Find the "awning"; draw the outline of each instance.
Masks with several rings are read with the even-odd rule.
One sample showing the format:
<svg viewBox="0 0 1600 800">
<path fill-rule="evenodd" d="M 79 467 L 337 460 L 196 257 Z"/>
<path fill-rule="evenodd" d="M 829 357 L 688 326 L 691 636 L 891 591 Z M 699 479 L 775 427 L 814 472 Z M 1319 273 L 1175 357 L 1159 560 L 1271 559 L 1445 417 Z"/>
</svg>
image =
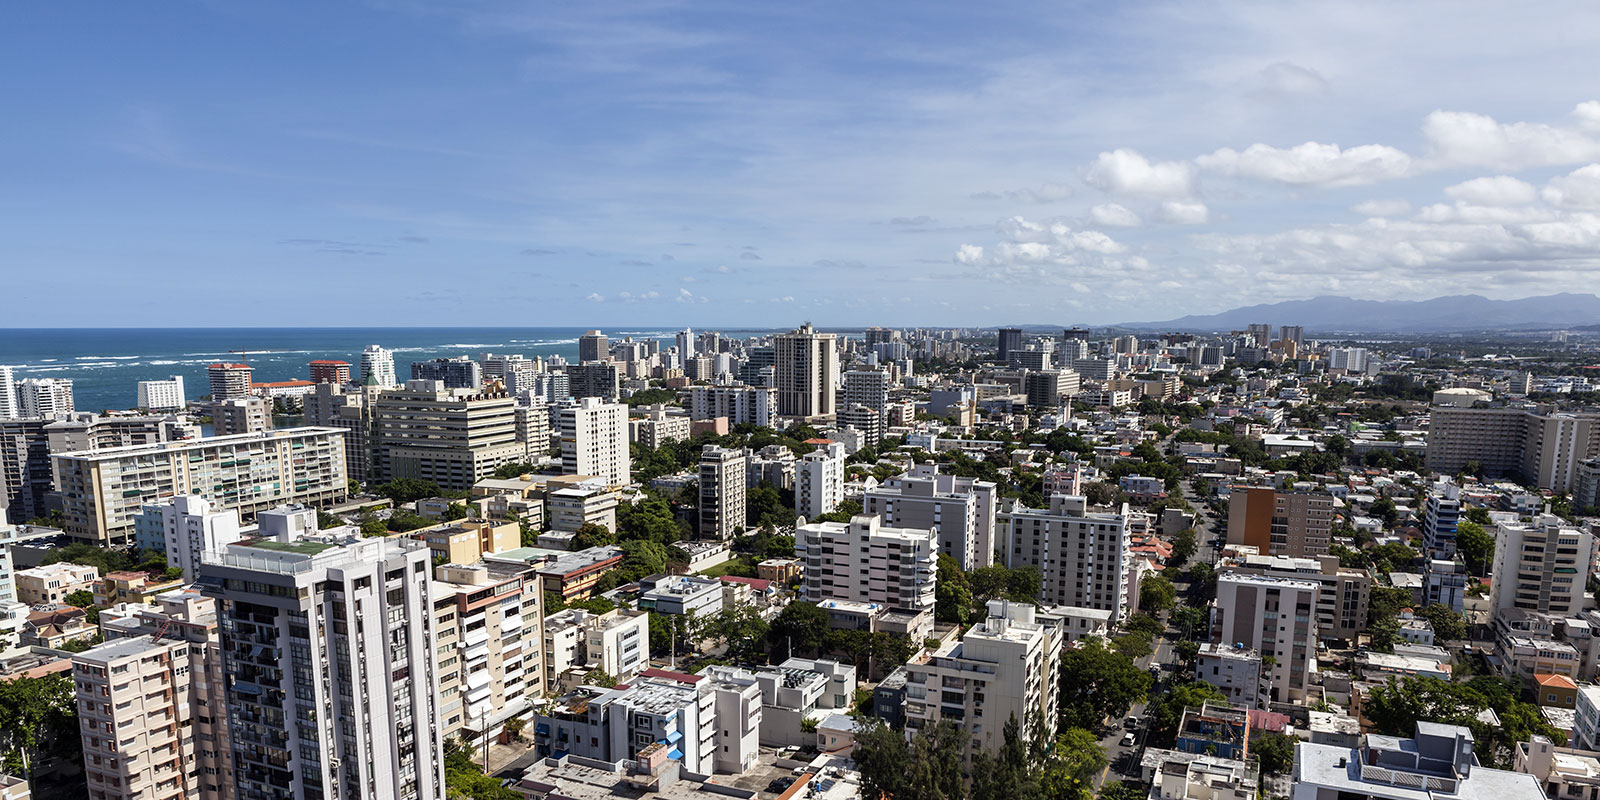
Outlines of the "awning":
<svg viewBox="0 0 1600 800">
<path fill-rule="evenodd" d="M 668 743 L 675 743 L 681 740 L 683 736 L 681 732 L 674 730 L 668 734 L 665 741 Z"/>
<path fill-rule="evenodd" d="M 679 749 L 675 748 L 669 752 L 669 758 L 675 760 L 682 760 L 684 753 Z"/>
<path fill-rule="evenodd" d="M 549 727 L 548 723 L 539 723 L 536 727 L 536 733 L 542 735 L 547 735 L 549 732 Z"/>
</svg>

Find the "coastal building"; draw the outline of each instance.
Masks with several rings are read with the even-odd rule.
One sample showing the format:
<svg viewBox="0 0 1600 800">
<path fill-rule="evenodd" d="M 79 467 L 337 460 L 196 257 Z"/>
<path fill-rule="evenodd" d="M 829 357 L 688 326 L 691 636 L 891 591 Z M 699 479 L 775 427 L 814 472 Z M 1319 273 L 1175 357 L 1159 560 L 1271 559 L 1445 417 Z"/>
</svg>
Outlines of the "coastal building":
<svg viewBox="0 0 1600 800">
<path fill-rule="evenodd" d="M 72 413 L 75 409 L 73 393 L 73 380 L 64 378 L 29 378 L 15 382 L 18 415 L 25 418 L 36 417 L 49 418 L 59 414 Z"/>
<path fill-rule="evenodd" d="M 186 406 L 186 397 L 183 377 L 178 374 L 166 379 L 139 381 L 137 385 L 137 407 L 142 410 L 152 412 L 173 412 L 180 411 Z"/>
<path fill-rule="evenodd" d="M 253 370 L 247 363 L 213 363 L 207 367 L 208 386 L 212 403 L 237 398 L 246 398 L 251 396 Z"/>
<path fill-rule="evenodd" d="M 406 478 L 430 481 L 447 490 L 467 491 L 478 481 L 491 476 L 500 465 L 521 461 L 527 450 L 516 438 L 516 399 L 501 391 L 478 388 L 449 388 L 437 380 L 410 380 L 404 388 L 381 391 L 375 403 L 375 423 L 379 441 L 378 478 L 385 481 Z"/>
<path fill-rule="evenodd" d="M 425 361 L 411 363 L 410 376 L 412 380 L 434 381 L 442 383 L 446 389 L 462 389 L 475 390 L 482 386 L 482 366 L 466 355 L 450 358 L 437 358 Z"/>
<path fill-rule="evenodd" d="M 375 344 L 366 346 L 360 357 L 360 376 L 362 384 L 371 383 L 383 388 L 393 387 L 399 383 L 395 369 L 392 351 Z"/>
</svg>

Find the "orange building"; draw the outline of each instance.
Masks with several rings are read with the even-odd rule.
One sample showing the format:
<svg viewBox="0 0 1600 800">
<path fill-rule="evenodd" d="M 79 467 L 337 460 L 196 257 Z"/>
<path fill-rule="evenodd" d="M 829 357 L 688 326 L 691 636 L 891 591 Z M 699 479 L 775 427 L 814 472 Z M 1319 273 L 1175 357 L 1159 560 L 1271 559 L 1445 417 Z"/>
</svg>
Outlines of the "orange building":
<svg viewBox="0 0 1600 800">
<path fill-rule="evenodd" d="M 1333 514 L 1333 498 L 1329 494 L 1304 492 L 1279 492 L 1271 488 L 1250 486 L 1234 486 L 1230 493 L 1227 543 L 1256 547 L 1261 554 L 1312 558 L 1329 552 Z"/>
</svg>

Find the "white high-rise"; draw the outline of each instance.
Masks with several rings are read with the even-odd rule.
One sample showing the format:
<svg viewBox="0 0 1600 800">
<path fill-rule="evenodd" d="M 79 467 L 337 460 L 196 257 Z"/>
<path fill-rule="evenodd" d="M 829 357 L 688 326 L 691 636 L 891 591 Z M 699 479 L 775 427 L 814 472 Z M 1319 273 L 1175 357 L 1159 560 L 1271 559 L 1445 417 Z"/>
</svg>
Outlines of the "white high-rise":
<svg viewBox="0 0 1600 800">
<path fill-rule="evenodd" d="M 740 449 L 708 445 L 703 448 L 699 468 L 699 525 L 698 534 L 701 538 L 726 541 L 743 532 L 746 520 L 747 500 L 747 451 Z"/>
<path fill-rule="evenodd" d="M 797 513 L 809 518 L 829 513 L 836 509 L 843 500 L 845 452 L 843 443 L 831 442 L 803 456 L 795 465 L 795 500 Z"/>
<path fill-rule="evenodd" d="M 695 341 L 691 329 L 687 328 L 675 335 L 680 358 L 686 360 L 695 356 Z"/>
<path fill-rule="evenodd" d="M 816 332 L 809 323 L 792 332 L 775 336 L 775 365 L 778 415 L 789 417 L 810 417 L 834 415 L 837 408 L 836 391 L 839 379 L 839 363 L 835 334 Z"/>
<path fill-rule="evenodd" d="M 806 562 L 802 595 L 807 602 L 818 603 L 830 600 L 876 603 L 892 608 L 932 610 L 934 606 L 937 557 L 937 540 L 934 530 L 882 527 L 880 517 L 860 515 L 845 523 L 827 522 L 801 525 L 796 530 L 796 554 Z"/>
<path fill-rule="evenodd" d="M 1031 509 L 1018 504 L 999 516 L 999 528 L 1007 531 L 1009 539 L 1004 550 L 1007 567 L 1035 566 L 1042 572 L 1042 601 L 1048 604 L 1112 611 L 1116 620 L 1129 613 L 1126 558 L 1131 541 L 1128 529 L 1129 512 L 1126 504 L 1110 512 L 1089 512 L 1084 496 L 1051 495 L 1049 509 Z"/>
<path fill-rule="evenodd" d="M 385 387 L 398 385 L 392 352 L 375 344 L 366 347 L 360 356 L 360 367 L 363 383 L 370 377 L 379 385 Z"/>
<path fill-rule="evenodd" d="M 627 406 L 620 403 L 607 403 L 596 397 L 586 397 L 560 408 L 558 414 L 561 444 L 563 474 L 598 475 L 613 487 L 631 483 L 631 462 Z"/>
<path fill-rule="evenodd" d="M 182 568 L 184 582 L 193 582 L 197 576 L 202 555 L 206 552 L 219 549 L 242 539 L 238 511 L 233 509 L 214 508 L 208 500 L 198 495 L 181 495 L 158 504 L 145 504 L 139 515 L 147 518 L 144 523 L 153 527 L 156 521 L 148 518 L 152 515 L 159 515 L 168 565 Z"/>
<path fill-rule="evenodd" d="M 1315 651 L 1318 628 L 1315 615 L 1320 587 L 1315 581 L 1233 573 L 1218 577 L 1216 606 L 1211 627 L 1213 641 L 1243 645 L 1273 659 L 1272 667 L 1264 668 L 1263 683 L 1267 685 L 1269 702 L 1299 703 L 1306 699 L 1312 676 L 1317 670 Z"/>
<path fill-rule="evenodd" d="M 217 600 L 228 683 L 226 708 L 213 711 L 230 719 L 236 789 L 241 798 L 389 798 L 419 800 L 445 797 L 438 677 L 432 642 L 432 583 L 429 545 L 414 539 L 362 538 L 358 535 L 313 534 L 297 538 L 250 540 L 207 555 L 201 569 L 201 591 Z"/>
<path fill-rule="evenodd" d="M 14 418 L 19 416 L 13 367 L 0 364 L 0 419 Z"/>
<path fill-rule="evenodd" d="M 139 381 L 137 385 L 137 407 L 144 410 L 156 412 L 167 412 L 180 411 L 186 406 L 186 396 L 183 377 L 178 374 L 164 380 L 155 380 Z"/>
<path fill-rule="evenodd" d="M 56 378 L 29 378 L 16 382 L 18 415 L 22 417 L 50 417 L 58 414 L 74 412 L 73 383 L 72 379 Z"/>
<path fill-rule="evenodd" d="M 1492 593 L 1493 607 L 1497 616 L 1513 608 L 1563 616 L 1576 616 L 1581 613 L 1585 600 L 1586 577 L 1596 556 L 1596 537 L 1586 530 L 1569 525 L 1555 515 L 1543 515 L 1533 519 L 1531 523 L 1502 523 L 1497 526 L 1492 573 Z"/>
<path fill-rule="evenodd" d="M 864 513 L 883 516 L 886 525 L 909 527 L 937 527 L 940 551 L 954 559 L 963 569 L 968 571 L 991 565 L 994 559 L 997 488 L 995 483 L 968 478 L 940 474 L 936 464 L 915 466 L 910 472 L 888 480 L 882 487 L 865 492 L 862 500 Z"/>
<path fill-rule="evenodd" d="M 889 389 L 889 373 L 881 370 L 851 370 L 844 373 L 843 380 L 843 407 L 848 408 L 859 405 L 870 408 L 882 417 L 888 405 Z"/>
</svg>

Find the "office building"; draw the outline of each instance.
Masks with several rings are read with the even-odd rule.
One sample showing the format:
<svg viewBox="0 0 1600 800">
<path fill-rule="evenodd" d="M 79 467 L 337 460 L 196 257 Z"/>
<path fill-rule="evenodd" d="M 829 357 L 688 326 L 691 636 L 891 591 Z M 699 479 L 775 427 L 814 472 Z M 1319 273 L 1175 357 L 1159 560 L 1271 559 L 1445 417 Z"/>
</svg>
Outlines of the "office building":
<svg viewBox="0 0 1600 800">
<path fill-rule="evenodd" d="M 1303 350 L 1305 345 L 1304 338 L 1304 327 L 1296 325 L 1294 326 L 1287 325 L 1279 327 L 1278 334 L 1279 341 L 1293 342 L 1298 350 Z"/>
<path fill-rule="evenodd" d="M 69 535 L 102 546 L 124 547 L 133 544 L 134 516 L 150 501 L 182 495 L 200 495 L 213 503 L 216 508 L 237 510 L 246 521 L 263 510 L 290 502 L 320 505 L 345 501 L 348 491 L 342 430 L 323 428 L 290 428 L 251 434 L 199 439 L 51 455 L 63 504 L 64 528 Z"/>
<path fill-rule="evenodd" d="M 1594 533 L 1568 525 L 1561 518 L 1551 515 L 1541 515 L 1526 523 L 1501 523 L 1497 526 L 1491 588 L 1494 612 L 1498 615 L 1517 609 L 1564 616 L 1581 615 L 1585 601 L 1586 578 L 1596 557 L 1596 541 Z"/>
<path fill-rule="evenodd" d="M 314 383 L 348 384 L 351 380 L 351 365 L 348 361 L 324 359 L 319 359 L 308 362 L 308 379 Z"/>
<path fill-rule="evenodd" d="M 746 524 L 746 498 L 747 456 L 745 450 L 708 445 L 702 449 L 699 467 L 699 515 L 697 533 L 700 538 L 727 541 L 743 532 Z"/>
<path fill-rule="evenodd" d="M 795 464 L 795 496 L 796 512 L 800 515 L 809 518 L 832 512 L 843 500 L 845 450 L 842 443 L 830 442 L 801 457 Z"/>
<path fill-rule="evenodd" d="M 838 382 L 839 365 L 835 334 L 816 332 L 809 323 L 793 332 L 774 336 L 777 397 L 778 416 L 808 418 L 833 415 L 836 411 L 836 389 Z"/>
<path fill-rule="evenodd" d="M 225 436 L 263 432 L 272 428 L 272 407 L 268 400 L 258 397 L 245 397 L 211 402 L 204 406 L 206 412 L 211 416 L 214 436 Z"/>
<path fill-rule="evenodd" d="M 1322 555 L 1313 559 L 1282 556 L 1251 555 L 1237 558 L 1226 559 L 1215 567 L 1219 573 L 1234 573 L 1312 581 L 1319 585 L 1316 608 L 1317 635 L 1321 638 L 1353 643 L 1366 628 L 1373 577 L 1367 570 L 1342 568 L 1337 555 Z"/>
<path fill-rule="evenodd" d="M 906 694 L 908 699 L 905 722 L 908 733 L 937 724 L 941 719 L 950 719 L 962 728 L 970 745 L 963 756 L 969 760 L 977 752 L 996 753 L 1003 745 L 1006 726 L 1013 718 L 1022 730 L 1032 730 L 1035 722 L 1042 724 L 1046 736 L 1053 735 L 1057 720 L 1059 689 L 1058 673 L 1063 640 L 1059 632 L 1036 618 L 1036 609 L 1033 605 L 990 600 L 986 619 L 970 628 L 958 641 L 945 642 L 923 662 L 907 664 Z"/>
<path fill-rule="evenodd" d="M 890 377 L 888 371 L 878 370 L 859 370 L 847 370 L 843 375 L 843 394 L 842 405 L 846 408 L 859 405 L 868 407 L 881 415 L 887 410 L 889 395 Z"/>
<path fill-rule="evenodd" d="M 998 494 L 996 484 L 976 479 L 940 474 L 936 463 L 915 466 L 910 472 L 888 480 L 883 486 L 865 491 L 862 500 L 864 514 L 881 516 L 884 524 L 891 527 L 938 528 L 939 552 L 951 557 L 966 571 L 992 565 L 994 557 L 996 513 Z"/>
<path fill-rule="evenodd" d="M 1001 364 L 1010 364 L 1015 357 L 1015 354 L 1022 351 L 1022 332 L 1020 328 L 998 328 L 997 359 Z"/>
<path fill-rule="evenodd" d="M 1242 645 L 1261 654 L 1268 702 L 1299 703 L 1305 700 L 1317 667 L 1315 658 L 1317 627 L 1314 614 L 1317 607 L 1319 584 L 1315 581 L 1233 573 L 1220 575 L 1217 580 L 1217 597 L 1211 625 L 1212 641 Z M 1268 656 L 1274 659 L 1270 667 L 1264 665 Z"/>
<path fill-rule="evenodd" d="M 771 388 L 747 386 L 697 386 L 690 387 L 690 417 L 695 420 L 727 419 L 730 425 L 750 424 L 760 427 L 775 427 L 777 411 L 775 401 L 775 390 Z"/>
<path fill-rule="evenodd" d="M 1474 752 L 1474 737 L 1469 728 L 1418 720 L 1414 739 L 1365 733 L 1357 747 L 1302 742 L 1296 743 L 1290 800 L 1342 800 L 1346 798 L 1369 798 L 1373 800 L 1416 800 L 1421 797 L 1451 797 L 1466 800 L 1540 800 L 1546 796 L 1539 779 L 1532 775 L 1481 766 Z"/>
<path fill-rule="evenodd" d="M 608 402 L 617 401 L 620 396 L 621 373 L 617 364 L 607 361 L 570 365 L 566 368 L 570 396 L 577 398 L 596 397 Z"/>
<path fill-rule="evenodd" d="M 1023 375 L 1023 384 L 1028 406 L 1038 409 L 1060 408 L 1063 398 L 1062 373 L 1054 370 L 1028 371 Z"/>
<path fill-rule="evenodd" d="M 28 378 L 16 382 L 17 409 L 20 416 L 26 418 L 42 417 L 49 418 L 59 414 L 72 413 L 75 409 L 73 395 L 73 383 L 71 379 L 55 378 Z"/>
<path fill-rule="evenodd" d="M 478 389 L 482 384 L 482 366 L 465 355 L 451 358 L 438 358 L 411 363 L 411 380 L 441 381 L 447 389 Z"/>
<path fill-rule="evenodd" d="M 1452 483 L 1442 482 L 1435 485 L 1424 503 L 1422 523 L 1425 552 L 1432 559 L 1453 559 L 1457 552 L 1456 536 L 1461 510 L 1459 487 Z"/>
<path fill-rule="evenodd" d="M 1071 606 L 1112 612 L 1115 621 L 1129 613 L 1127 557 L 1132 542 L 1128 527 L 1129 512 L 1126 504 L 1113 511 L 1090 511 L 1083 496 L 1051 495 L 1049 509 L 1033 509 L 1017 504 L 998 515 L 998 527 L 1008 535 L 1004 550 L 1007 568 L 1038 567 L 1042 577 L 1041 601 L 1047 605 Z"/>
<path fill-rule="evenodd" d="M 1271 488 L 1251 486 L 1234 486 L 1230 492 L 1227 540 L 1229 544 L 1241 544 L 1256 547 L 1259 553 L 1304 558 L 1313 558 L 1327 553 L 1331 543 L 1331 529 L 1333 517 L 1333 496 L 1318 492 L 1280 492 Z"/>
<path fill-rule="evenodd" d="M 849 523 L 824 522 L 801 525 L 796 529 L 796 554 L 806 562 L 802 594 L 807 601 L 815 603 L 831 600 L 877 603 L 890 607 L 920 611 L 933 609 L 936 573 L 937 539 L 933 530 L 885 527 L 878 516 L 855 516 Z"/>
<path fill-rule="evenodd" d="M 215 508 L 203 497 L 195 495 L 182 495 L 163 501 L 143 505 L 135 524 L 159 527 L 168 565 L 183 569 L 183 580 L 187 583 L 196 580 L 202 555 L 207 552 L 220 549 L 243 538 L 237 510 Z"/>
<path fill-rule="evenodd" d="M 625 486 L 631 482 L 631 460 L 628 436 L 627 407 L 620 403 L 608 403 L 596 397 L 587 397 L 559 408 L 558 413 L 563 474 L 596 475 L 612 486 Z"/>
<path fill-rule="evenodd" d="M 590 330 L 579 338 L 579 348 L 578 359 L 579 363 L 597 362 L 608 359 L 610 355 L 609 338 L 599 330 Z"/>
<path fill-rule="evenodd" d="M 439 692 L 438 708 L 443 738 L 460 737 L 478 746 L 503 731 L 506 721 L 524 716 L 544 691 L 543 583 L 532 567 L 524 563 L 486 561 L 480 564 L 447 563 L 436 567 L 431 593 Z"/>
<path fill-rule="evenodd" d="M 208 386 L 211 400 L 215 402 L 238 398 L 246 398 L 252 396 L 253 369 L 248 365 L 243 363 L 215 363 L 207 366 Z"/>
<path fill-rule="evenodd" d="M 373 377 L 359 387 L 333 383 L 318 384 L 303 399 L 304 422 L 309 426 L 343 429 L 348 477 L 364 485 L 375 478 L 379 455 L 379 437 L 375 414 L 376 401 L 381 388 Z"/>
<path fill-rule="evenodd" d="M 374 344 L 366 347 L 360 356 L 360 375 L 362 383 L 375 382 L 379 387 L 388 388 L 399 384 L 394 365 L 393 352 Z"/>
<path fill-rule="evenodd" d="M 755 346 L 746 350 L 746 358 L 739 371 L 739 380 L 746 385 L 772 389 L 776 388 L 776 346 Z"/>
<path fill-rule="evenodd" d="M 1515 476 L 1546 490 L 1567 491 L 1575 486 L 1582 462 L 1600 456 L 1600 414 L 1546 413 L 1517 408 L 1455 408 L 1435 406 L 1431 407 L 1426 462 L 1427 468 L 1445 474 L 1455 474 L 1474 462 L 1488 477 Z"/>
<path fill-rule="evenodd" d="M 431 481 L 446 490 L 467 491 L 478 481 L 491 476 L 500 465 L 524 460 L 527 447 L 517 441 L 516 400 L 502 391 L 474 388 L 448 388 L 438 380 L 411 380 L 403 388 L 381 391 L 375 403 L 375 419 L 379 440 L 379 481 L 407 478 Z"/>
<path fill-rule="evenodd" d="M 174 412 L 183 410 L 186 405 L 186 396 L 183 376 L 175 375 L 167 379 L 139 381 L 137 385 L 137 408 L 144 411 L 155 412 Z"/>
<path fill-rule="evenodd" d="M 429 549 L 415 539 L 362 538 L 357 535 L 315 534 L 296 539 L 247 540 L 206 556 L 199 577 L 202 592 L 217 601 L 221 624 L 236 788 L 239 797 L 366 797 L 420 800 L 445 796 L 438 676 L 431 628 L 434 610 Z"/>
</svg>

